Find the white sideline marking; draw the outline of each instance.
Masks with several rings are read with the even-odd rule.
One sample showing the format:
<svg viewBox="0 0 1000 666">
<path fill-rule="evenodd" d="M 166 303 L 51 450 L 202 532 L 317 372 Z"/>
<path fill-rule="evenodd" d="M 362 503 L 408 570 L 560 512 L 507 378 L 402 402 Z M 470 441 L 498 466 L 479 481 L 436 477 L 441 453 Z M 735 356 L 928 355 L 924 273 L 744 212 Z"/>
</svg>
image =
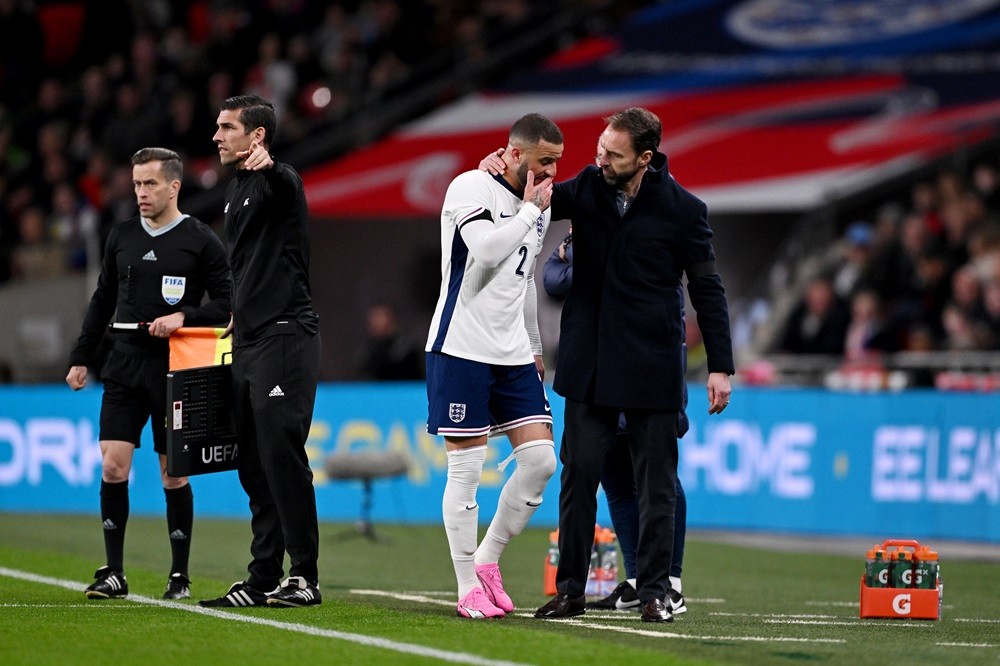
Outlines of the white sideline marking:
<svg viewBox="0 0 1000 666">
<path fill-rule="evenodd" d="M 763 623 L 770 624 L 793 624 L 808 625 L 831 626 L 886 626 L 885 622 L 860 620 L 852 621 L 820 621 L 798 620 L 773 620 L 765 619 Z M 923 621 L 918 622 L 909 622 L 892 624 L 892 626 L 897 627 L 923 628 L 933 626 L 933 624 Z M 898 618 L 906 620 L 906 618 Z"/>
<path fill-rule="evenodd" d="M 840 616 L 832 615 L 800 614 L 757 613 L 714 612 L 710 612 L 709 616 L 723 616 L 746 617 L 777 618 L 790 618 L 813 619 L 835 619 Z"/>
<path fill-rule="evenodd" d="M 431 590 L 427 590 L 425 591 L 409 591 L 409 594 L 424 595 L 434 597 L 449 597 L 454 595 L 457 593 L 453 590 L 451 591 Z"/>
<path fill-rule="evenodd" d="M 382 590 L 360 589 L 352 589 L 348 592 L 358 595 L 379 596 L 391 597 L 395 599 L 425 603 L 448 606 L 453 606 L 457 604 L 457 600 L 451 601 L 432 598 L 422 594 L 412 593 L 394 592 Z"/>
<path fill-rule="evenodd" d="M 986 623 L 995 624 L 1000 623 L 1000 619 L 993 619 L 971 618 L 952 618 L 952 621 L 959 622 Z"/>
<path fill-rule="evenodd" d="M 278 621 L 165 600 L 130 594 L 124 601 L 169 608 L 205 615 L 221 619 L 265 626 L 310 635 L 336 639 L 371 647 L 458 663 L 471 664 L 478 666 L 525 666 L 518 662 L 492 660 L 468 653 L 454 652 L 363 635 L 320 628 L 303 624 Z M 27 572 L 0 567 L 0 575 L 25 581 L 59 587 L 82 593 L 84 588 L 78 582 L 47 577 Z"/>
<path fill-rule="evenodd" d="M 858 601 L 843 602 L 831 601 L 805 601 L 806 605 L 815 606 L 823 606 L 846 607 L 858 607 L 860 602 Z"/>
<path fill-rule="evenodd" d="M 786 637 L 738 636 L 686 635 L 673 632 L 637 629 L 633 629 L 617 626 L 585 622 L 572 618 L 555 621 L 591 629 L 597 629 L 644 636 L 662 638 L 672 638 L 705 641 L 734 641 L 757 642 L 783 642 L 806 643 L 847 643 L 845 639 L 818 639 Z"/>
<path fill-rule="evenodd" d="M 939 642 L 935 644 L 939 646 L 956 647 L 986 647 L 988 648 L 997 647 L 996 645 L 987 643 L 973 643 L 951 642 Z"/>
<path fill-rule="evenodd" d="M 81 604 L 32 604 L 4 603 L 0 604 L 0 608 L 60 608 L 62 609 L 69 608 L 106 609 L 111 609 L 115 608 L 115 604 L 102 604 L 98 602 L 92 602 Z"/>
</svg>

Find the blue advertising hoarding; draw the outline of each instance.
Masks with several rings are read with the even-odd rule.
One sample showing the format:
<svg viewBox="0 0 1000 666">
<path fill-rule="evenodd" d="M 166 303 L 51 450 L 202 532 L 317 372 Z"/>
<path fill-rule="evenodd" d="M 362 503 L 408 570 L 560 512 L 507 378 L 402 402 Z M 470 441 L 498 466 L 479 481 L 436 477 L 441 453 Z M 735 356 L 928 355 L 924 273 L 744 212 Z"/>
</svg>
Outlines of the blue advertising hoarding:
<svg viewBox="0 0 1000 666">
<path fill-rule="evenodd" d="M 794 532 L 812 534 L 874 535 L 958 539 L 1000 543 L 1000 396 L 910 390 L 893 394 L 856 394 L 814 390 L 736 388 L 732 404 L 722 416 L 708 416 L 705 391 L 692 385 L 690 410 L 691 430 L 681 442 L 681 477 L 688 497 L 688 527 Z M 363 495 L 360 481 L 327 480 L 322 467 L 329 454 L 346 451 L 404 451 L 410 458 L 407 476 L 374 481 L 373 521 L 432 523 L 440 521 L 440 503 L 446 476 L 446 457 L 442 439 L 425 433 L 426 394 L 422 383 L 404 384 L 323 384 L 319 389 L 308 450 L 316 475 L 317 504 L 322 521 L 358 520 Z M 100 475 L 98 424 L 101 392 L 99 386 L 74 393 L 62 386 L 0 387 L 0 512 L 65 512 L 98 514 Z M 198 516 L 249 517 L 246 499 L 234 471 L 192 478 Z M 149 436 L 135 456 L 130 491 L 133 514 L 162 515 L 164 499 Z M 510 451 L 505 438 L 492 439 L 478 499 L 487 518 L 492 515 L 505 475 L 495 467 Z M 537 526 L 556 526 L 558 510 L 558 470 L 532 523 Z M 557 441 L 561 435 L 562 399 L 550 391 Z M 603 500 L 598 521 L 609 524 Z"/>
</svg>

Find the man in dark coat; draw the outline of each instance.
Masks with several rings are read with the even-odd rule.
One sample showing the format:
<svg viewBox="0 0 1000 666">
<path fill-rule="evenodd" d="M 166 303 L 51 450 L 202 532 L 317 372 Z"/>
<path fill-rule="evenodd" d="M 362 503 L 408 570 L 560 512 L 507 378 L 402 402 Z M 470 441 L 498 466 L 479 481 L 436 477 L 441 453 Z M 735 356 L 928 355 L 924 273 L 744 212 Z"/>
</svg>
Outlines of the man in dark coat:
<svg viewBox="0 0 1000 666">
<path fill-rule="evenodd" d="M 558 595 L 534 614 L 538 618 L 558 618 L 582 614 L 597 507 L 596 495 L 607 451 L 615 442 L 620 411 L 628 420 L 640 507 L 640 531 L 637 558 L 637 586 L 644 621 L 671 621 L 668 578 L 672 553 L 677 462 L 677 423 L 682 404 L 683 371 L 679 284 L 686 273 L 689 294 L 707 350 L 709 414 L 720 413 L 728 404 L 731 391 L 729 377 L 734 371 L 727 303 L 715 262 L 706 205 L 679 185 L 668 173 L 666 156 L 657 151 L 661 134 L 661 121 L 648 110 L 632 107 L 609 117 L 599 141 L 597 165 L 585 168 L 575 178 L 555 186 L 552 199 L 553 219 L 572 219 L 574 234 L 574 281 L 563 307 L 555 390 L 566 398 L 565 425 L 560 453 L 562 465 L 559 531 L 560 562 L 556 579 Z"/>
</svg>

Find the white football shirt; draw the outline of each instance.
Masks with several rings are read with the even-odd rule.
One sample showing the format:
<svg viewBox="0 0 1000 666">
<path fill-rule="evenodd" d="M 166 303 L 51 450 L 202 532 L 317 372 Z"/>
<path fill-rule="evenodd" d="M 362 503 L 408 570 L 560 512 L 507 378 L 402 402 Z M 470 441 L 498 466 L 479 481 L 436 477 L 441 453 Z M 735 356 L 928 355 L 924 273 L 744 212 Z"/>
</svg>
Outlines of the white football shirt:
<svg viewBox="0 0 1000 666">
<path fill-rule="evenodd" d="M 446 194 L 441 214 L 442 282 L 425 349 L 475 361 L 498 365 L 521 365 L 535 362 L 532 356 L 542 354 L 537 318 L 537 299 L 534 286 L 534 267 L 550 222 L 550 209 L 542 213 L 536 205 L 524 202 L 502 177 L 477 170 L 462 173 L 452 181 Z"/>
</svg>

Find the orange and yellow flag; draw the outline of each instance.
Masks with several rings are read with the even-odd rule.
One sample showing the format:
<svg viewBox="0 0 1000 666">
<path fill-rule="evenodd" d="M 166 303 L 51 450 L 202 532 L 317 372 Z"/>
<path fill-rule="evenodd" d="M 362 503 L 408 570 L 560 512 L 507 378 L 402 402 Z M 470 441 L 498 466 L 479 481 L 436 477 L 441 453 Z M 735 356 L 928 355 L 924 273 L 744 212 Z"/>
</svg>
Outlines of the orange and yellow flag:
<svg viewBox="0 0 1000 666">
<path fill-rule="evenodd" d="M 222 364 L 231 362 L 232 337 L 222 338 L 225 328 L 198 327 L 184 327 L 175 331 L 170 337 L 169 370 L 174 371 Z"/>
</svg>

